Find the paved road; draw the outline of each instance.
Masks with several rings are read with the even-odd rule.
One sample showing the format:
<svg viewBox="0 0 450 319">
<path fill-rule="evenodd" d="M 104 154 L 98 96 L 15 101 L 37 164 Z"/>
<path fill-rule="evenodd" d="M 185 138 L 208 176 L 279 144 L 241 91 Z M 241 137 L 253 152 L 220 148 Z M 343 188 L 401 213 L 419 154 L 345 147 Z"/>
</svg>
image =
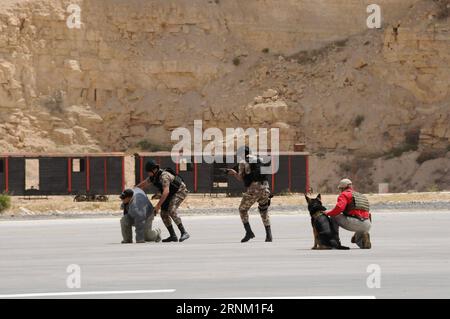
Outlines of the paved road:
<svg viewBox="0 0 450 319">
<path fill-rule="evenodd" d="M 106 291 L 164 290 L 151 293 L 107 295 L 82 295 L 81 297 L 111 298 L 118 297 L 143 298 L 201 298 L 335 296 L 374 296 L 378 298 L 405 297 L 450 297 L 450 212 L 430 213 L 420 212 L 375 213 L 375 224 L 372 234 L 373 250 L 353 249 L 349 251 L 311 251 L 312 238 L 308 215 L 272 217 L 275 243 L 264 243 L 263 229 L 259 216 L 252 216 L 251 220 L 257 237 L 254 241 L 246 244 L 238 243 L 244 232 L 237 216 L 197 217 L 185 217 L 185 224 L 193 237 L 185 243 L 121 245 L 118 218 L 61 220 L 5 221 L 0 222 L 0 295 Z M 66 269 L 71 263 L 81 266 L 81 289 L 68 289 L 66 284 L 67 274 Z M 366 282 L 369 275 L 366 268 L 372 264 L 380 265 L 381 272 L 381 289 L 369 289 Z M 351 233 L 342 232 L 342 242 L 349 244 Z"/>
</svg>

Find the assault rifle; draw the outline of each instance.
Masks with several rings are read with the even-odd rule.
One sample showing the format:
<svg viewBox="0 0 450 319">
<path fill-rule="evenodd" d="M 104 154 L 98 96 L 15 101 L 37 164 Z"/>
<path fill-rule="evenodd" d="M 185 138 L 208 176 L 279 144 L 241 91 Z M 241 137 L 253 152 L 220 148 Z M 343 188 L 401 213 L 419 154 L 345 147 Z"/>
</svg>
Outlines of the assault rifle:
<svg viewBox="0 0 450 319">
<path fill-rule="evenodd" d="M 237 165 L 232 168 L 233 169 L 227 168 L 219 168 L 220 172 L 224 174 L 224 175 L 228 175 L 231 169 L 232 170 L 233 170 L 237 172 L 239 171 L 239 165 Z"/>
</svg>

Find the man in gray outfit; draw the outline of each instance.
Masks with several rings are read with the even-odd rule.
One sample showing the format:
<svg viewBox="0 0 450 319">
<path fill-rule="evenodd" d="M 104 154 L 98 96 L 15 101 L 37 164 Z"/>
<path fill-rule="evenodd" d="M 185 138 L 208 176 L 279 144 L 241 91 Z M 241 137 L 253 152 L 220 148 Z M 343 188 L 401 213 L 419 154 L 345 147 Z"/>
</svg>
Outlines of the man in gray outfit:
<svg viewBox="0 0 450 319">
<path fill-rule="evenodd" d="M 152 230 L 152 225 L 154 218 L 154 209 L 146 194 L 139 188 L 125 190 L 120 196 L 122 203 L 122 209 L 124 210 L 124 214 L 120 221 L 123 239 L 122 244 L 133 243 L 132 234 L 132 226 L 135 226 L 136 239 L 136 243 L 155 242 L 161 241 L 161 230 L 159 229 Z"/>
</svg>

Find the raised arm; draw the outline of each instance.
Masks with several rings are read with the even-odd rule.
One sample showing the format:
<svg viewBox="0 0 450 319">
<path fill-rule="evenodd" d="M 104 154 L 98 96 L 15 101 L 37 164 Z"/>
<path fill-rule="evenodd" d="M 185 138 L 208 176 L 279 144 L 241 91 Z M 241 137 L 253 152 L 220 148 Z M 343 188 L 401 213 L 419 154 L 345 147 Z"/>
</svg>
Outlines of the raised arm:
<svg viewBox="0 0 450 319">
<path fill-rule="evenodd" d="M 237 180 L 242 181 L 243 179 L 241 175 L 233 169 L 228 169 L 227 171 L 227 175 L 229 175 L 235 177 Z"/>
<path fill-rule="evenodd" d="M 144 179 L 144 180 L 140 182 L 140 183 L 135 186 L 136 187 L 137 187 L 143 190 L 147 189 L 150 185 L 150 183 L 148 179 Z"/>
<path fill-rule="evenodd" d="M 155 215 L 158 213 L 162 206 L 162 205 L 165 201 L 169 195 L 170 189 L 170 184 L 168 185 L 163 185 L 163 191 L 159 200 L 157 204 L 154 209 L 155 213 Z"/>
<path fill-rule="evenodd" d="M 325 214 L 329 215 L 327 216 L 333 217 L 338 215 L 342 213 L 345 209 L 348 203 L 348 199 L 347 198 L 344 194 L 340 194 L 337 201 L 335 208 Z"/>
</svg>

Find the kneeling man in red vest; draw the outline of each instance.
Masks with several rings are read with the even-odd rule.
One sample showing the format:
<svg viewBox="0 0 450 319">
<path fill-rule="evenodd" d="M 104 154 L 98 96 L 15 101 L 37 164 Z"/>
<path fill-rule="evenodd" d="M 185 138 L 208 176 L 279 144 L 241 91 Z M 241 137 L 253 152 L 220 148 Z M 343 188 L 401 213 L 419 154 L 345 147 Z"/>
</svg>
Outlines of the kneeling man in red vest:
<svg viewBox="0 0 450 319">
<path fill-rule="evenodd" d="M 344 179 L 340 181 L 338 188 L 341 193 L 340 194 L 337 201 L 336 207 L 330 211 L 325 213 L 330 217 L 331 217 L 337 232 L 340 226 L 341 227 L 349 231 L 355 232 L 355 233 L 351 241 L 357 245 L 362 249 L 370 249 L 371 245 L 369 232 L 372 225 L 369 202 L 366 196 L 353 190 L 352 180 Z"/>
</svg>

